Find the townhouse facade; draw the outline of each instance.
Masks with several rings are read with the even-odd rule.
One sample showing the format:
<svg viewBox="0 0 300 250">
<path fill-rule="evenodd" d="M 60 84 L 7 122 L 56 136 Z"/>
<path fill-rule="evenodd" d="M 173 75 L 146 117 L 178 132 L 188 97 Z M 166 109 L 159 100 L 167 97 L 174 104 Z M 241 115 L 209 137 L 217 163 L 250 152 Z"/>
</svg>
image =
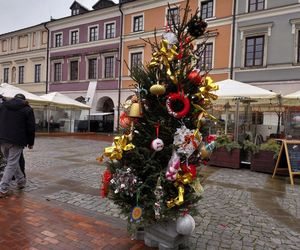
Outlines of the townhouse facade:
<svg viewBox="0 0 300 250">
<path fill-rule="evenodd" d="M 167 1 L 163 0 L 159 1 L 151 0 L 139 0 L 133 1 L 125 5 L 122 9 L 124 14 L 123 41 L 122 45 L 123 51 L 123 59 L 126 63 L 122 62 L 122 102 L 124 102 L 132 92 L 130 92 L 130 87 L 133 83 L 130 77 L 130 69 L 140 62 L 147 64 L 151 59 L 151 46 L 143 40 L 154 41 L 154 30 L 158 38 L 161 38 L 168 25 L 168 17 L 172 14 L 183 16 L 183 9 L 186 4 L 186 0 L 173 0 Z M 203 63 L 209 71 L 214 81 L 218 81 L 226 79 L 230 77 L 231 57 L 232 15 L 233 1 L 223 0 L 190 0 L 190 7 L 194 13 L 199 8 L 201 16 L 205 19 L 208 24 L 208 28 L 211 32 L 209 37 L 206 41 L 206 46 L 203 58 Z M 200 38 L 195 44 L 195 47 L 203 41 Z M 170 3 L 170 9 L 167 7 Z"/>
<path fill-rule="evenodd" d="M 236 44 L 234 60 L 234 77 L 236 80 L 252 84 L 275 92 L 284 95 L 299 90 L 300 84 L 300 44 L 299 40 L 300 28 L 300 1 L 296 0 L 281 0 L 277 1 L 259 0 L 245 0 L 241 1 L 237 1 L 236 32 Z"/>
<path fill-rule="evenodd" d="M 46 74 L 47 64 L 47 53 L 48 31 L 45 23 L 0 35 L 0 82 L 12 84 L 22 88 L 27 91 L 37 94 L 44 94 L 46 89 L 46 84 L 47 78 Z"/>
<path fill-rule="evenodd" d="M 85 13 L 77 14 L 48 23 L 50 34 L 49 75 L 49 92 L 60 92 L 69 96 L 75 99 L 83 101 L 92 107 L 91 113 L 96 115 L 101 115 L 101 113 L 112 113 L 111 121 L 113 122 L 114 109 L 118 102 L 119 68 L 120 26 L 120 13 L 116 4 L 106 6 L 100 5 L 92 11 Z M 76 13 L 77 5 L 71 5 L 72 13 Z"/>
</svg>

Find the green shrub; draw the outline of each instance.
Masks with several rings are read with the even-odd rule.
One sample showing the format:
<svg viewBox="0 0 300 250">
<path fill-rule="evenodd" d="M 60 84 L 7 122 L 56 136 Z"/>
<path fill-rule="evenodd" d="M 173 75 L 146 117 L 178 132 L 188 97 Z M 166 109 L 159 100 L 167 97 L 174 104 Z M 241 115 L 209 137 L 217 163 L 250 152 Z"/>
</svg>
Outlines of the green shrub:
<svg viewBox="0 0 300 250">
<path fill-rule="evenodd" d="M 259 146 L 252 142 L 253 141 L 248 140 L 244 140 L 242 143 L 242 148 L 244 151 L 251 152 L 253 154 L 257 153 L 259 150 Z"/>
<path fill-rule="evenodd" d="M 238 142 L 234 141 L 226 135 L 224 133 L 216 138 L 216 148 L 224 147 L 229 152 L 230 152 L 234 149 L 240 149 L 241 147 Z"/>
<path fill-rule="evenodd" d="M 274 154 L 274 156 L 275 160 L 278 156 L 280 149 L 281 146 L 273 139 L 269 139 L 267 142 L 260 145 L 260 150 L 264 150 L 273 152 Z"/>
</svg>

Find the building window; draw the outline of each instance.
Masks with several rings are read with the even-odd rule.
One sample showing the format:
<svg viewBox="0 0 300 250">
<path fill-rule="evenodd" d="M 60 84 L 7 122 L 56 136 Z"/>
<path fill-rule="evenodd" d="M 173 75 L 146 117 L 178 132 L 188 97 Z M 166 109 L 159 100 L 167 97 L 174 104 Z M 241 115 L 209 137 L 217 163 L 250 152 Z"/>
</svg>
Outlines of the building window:
<svg viewBox="0 0 300 250">
<path fill-rule="evenodd" d="M 209 1 L 205 1 L 201 2 L 201 17 L 204 19 L 213 17 L 213 0 L 207 0 Z"/>
<path fill-rule="evenodd" d="M 72 10 L 72 15 L 78 15 L 79 13 L 79 8 L 75 9 Z"/>
<path fill-rule="evenodd" d="M 98 27 L 94 26 L 96 27 L 90 27 L 89 30 L 89 41 L 94 41 L 98 40 Z"/>
<path fill-rule="evenodd" d="M 172 8 L 168 9 L 167 16 L 167 25 L 173 25 L 173 20 L 175 24 L 178 24 L 180 20 L 179 9 L 178 7 L 174 7 L 176 8 Z"/>
<path fill-rule="evenodd" d="M 105 57 L 104 74 L 104 78 L 113 78 L 114 68 L 114 57 L 112 56 L 108 56 L 110 57 Z"/>
<path fill-rule="evenodd" d="M 19 66 L 19 73 L 18 77 L 19 81 L 17 82 L 21 83 L 19 84 L 24 83 L 24 66 Z"/>
<path fill-rule="evenodd" d="M 264 8 L 264 4 L 265 0 L 249 0 L 248 5 L 248 12 L 258 11 L 259 10 L 263 10 Z"/>
<path fill-rule="evenodd" d="M 248 37 L 246 38 L 245 51 L 245 65 L 246 67 L 257 66 L 261 66 L 263 65 L 264 49 L 264 36 L 256 36 L 254 37 Z"/>
<path fill-rule="evenodd" d="M 70 64 L 70 80 L 78 80 L 78 61 L 71 61 Z"/>
<path fill-rule="evenodd" d="M 115 23 L 109 23 L 105 25 L 105 38 L 107 39 L 114 38 L 115 36 Z"/>
<path fill-rule="evenodd" d="M 55 37 L 55 47 L 61 47 L 62 45 L 62 34 L 60 33 L 61 34 L 56 34 Z"/>
<path fill-rule="evenodd" d="M 138 32 L 143 30 L 143 15 L 138 15 L 140 16 L 135 16 L 133 19 L 133 32 Z"/>
<path fill-rule="evenodd" d="M 201 71 L 205 71 L 210 70 L 212 69 L 213 55 L 213 43 L 206 43 L 206 44 L 202 46 L 205 46 L 202 53 L 201 57 L 199 61 L 199 68 Z"/>
<path fill-rule="evenodd" d="M 93 59 L 89 59 L 88 62 L 88 79 L 96 79 L 97 77 L 97 59 L 95 58 L 91 58 Z"/>
<path fill-rule="evenodd" d="M 4 68 L 3 71 L 3 77 L 4 83 L 8 83 L 9 77 L 9 68 Z"/>
<path fill-rule="evenodd" d="M 35 69 L 34 82 L 37 83 L 41 81 L 40 77 L 41 79 L 41 64 L 37 64 L 35 65 Z"/>
<path fill-rule="evenodd" d="M 62 69 L 61 65 L 62 67 L 61 63 L 55 63 L 54 66 L 54 81 L 56 82 L 61 81 L 62 77 Z"/>
<path fill-rule="evenodd" d="M 79 36 L 79 31 L 77 30 L 73 31 L 71 31 L 71 44 L 74 45 L 72 44 L 77 44 L 79 39 L 78 40 Z"/>
<path fill-rule="evenodd" d="M 131 69 L 132 69 L 141 65 L 142 63 L 142 52 L 134 52 L 136 53 L 131 53 L 131 65 L 130 63 Z"/>
</svg>

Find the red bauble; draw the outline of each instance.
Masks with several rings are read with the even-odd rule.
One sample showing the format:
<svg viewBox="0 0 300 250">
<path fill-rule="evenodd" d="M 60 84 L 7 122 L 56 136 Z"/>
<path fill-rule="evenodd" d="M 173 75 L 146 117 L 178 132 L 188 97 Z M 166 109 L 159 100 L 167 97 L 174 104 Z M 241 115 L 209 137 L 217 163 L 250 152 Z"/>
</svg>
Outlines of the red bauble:
<svg viewBox="0 0 300 250">
<path fill-rule="evenodd" d="M 202 78 L 200 74 L 200 70 L 196 69 L 194 70 L 193 70 L 189 73 L 188 78 L 188 79 L 195 84 L 199 85 L 201 84 Z"/>
<path fill-rule="evenodd" d="M 191 173 L 192 177 L 192 179 L 195 179 L 197 176 L 196 165 L 191 164 L 187 165 L 186 164 L 182 164 L 181 167 L 182 171 L 185 173 Z"/>
<path fill-rule="evenodd" d="M 190 102 L 188 97 L 184 96 L 184 94 L 182 93 L 170 93 L 166 102 L 166 105 L 168 113 L 176 118 L 180 119 L 187 115 L 190 109 Z M 182 102 L 183 106 L 183 108 L 181 111 L 175 112 L 173 109 L 173 102 L 174 102 L 177 101 Z"/>
<path fill-rule="evenodd" d="M 112 177 L 111 172 L 110 173 L 109 169 L 107 169 L 103 172 L 102 181 L 101 192 L 100 194 L 102 198 L 105 198 L 108 194 L 109 188 L 109 184 Z"/>
<path fill-rule="evenodd" d="M 131 118 L 128 116 L 127 116 L 126 112 L 122 111 L 120 115 L 120 117 L 119 121 L 120 125 L 122 128 L 126 128 L 130 127 L 132 119 L 131 121 Z"/>
</svg>

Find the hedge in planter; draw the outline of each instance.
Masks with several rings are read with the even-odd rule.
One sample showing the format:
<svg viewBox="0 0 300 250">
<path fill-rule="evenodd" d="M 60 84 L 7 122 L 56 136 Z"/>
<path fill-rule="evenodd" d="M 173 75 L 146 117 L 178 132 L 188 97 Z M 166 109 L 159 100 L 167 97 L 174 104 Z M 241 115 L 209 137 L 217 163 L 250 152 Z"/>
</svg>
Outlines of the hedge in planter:
<svg viewBox="0 0 300 250">
<path fill-rule="evenodd" d="M 272 140 L 269 140 L 265 143 L 260 146 L 259 152 L 255 154 L 252 157 L 250 170 L 254 171 L 272 174 L 274 169 L 280 148 L 280 146 L 275 140 L 271 139 Z"/>
<path fill-rule="evenodd" d="M 213 152 L 210 158 L 209 165 L 231 168 L 240 168 L 240 150 L 241 146 L 236 142 L 231 140 L 227 135 L 222 135 L 216 138 L 216 148 Z"/>
</svg>

